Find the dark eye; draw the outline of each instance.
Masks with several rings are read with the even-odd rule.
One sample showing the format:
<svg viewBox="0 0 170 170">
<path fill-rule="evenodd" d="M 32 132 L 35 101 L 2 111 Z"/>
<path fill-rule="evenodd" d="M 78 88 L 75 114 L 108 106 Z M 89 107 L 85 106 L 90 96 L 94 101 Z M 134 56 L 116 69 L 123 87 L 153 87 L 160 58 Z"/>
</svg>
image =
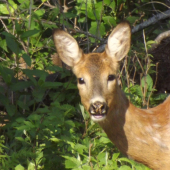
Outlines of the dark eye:
<svg viewBox="0 0 170 170">
<path fill-rule="evenodd" d="M 78 78 L 78 83 L 80 84 L 84 84 L 85 82 L 83 78 Z"/>
<path fill-rule="evenodd" d="M 113 81 L 115 79 L 115 75 L 109 75 L 108 77 L 108 81 Z"/>
</svg>

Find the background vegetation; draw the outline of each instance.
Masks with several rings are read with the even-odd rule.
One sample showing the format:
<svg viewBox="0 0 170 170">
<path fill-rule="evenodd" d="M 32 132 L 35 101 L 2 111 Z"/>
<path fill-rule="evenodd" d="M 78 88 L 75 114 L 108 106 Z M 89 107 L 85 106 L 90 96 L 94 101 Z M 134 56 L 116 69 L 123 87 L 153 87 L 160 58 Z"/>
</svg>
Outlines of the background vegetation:
<svg viewBox="0 0 170 170">
<path fill-rule="evenodd" d="M 65 29 L 76 38 L 80 46 L 86 53 L 97 50 L 101 50 L 106 41 L 109 34 L 116 25 L 123 20 L 128 20 L 133 28 L 132 43 L 133 45 L 129 54 L 121 64 L 121 68 L 119 77 L 121 86 L 129 98 L 136 106 L 144 108 L 156 105 L 166 98 L 166 94 L 156 93 L 157 73 L 156 63 L 152 62 L 152 55 L 147 53 L 154 42 L 154 38 L 160 33 L 169 28 L 170 22 L 165 18 L 154 21 L 154 16 L 163 13 L 169 9 L 169 0 L 158 2 L 143 0 L 66 0 L 32 0 L 28 1 L 24 0 L 5 0 L 0 2 L 0 112 L 0 170 L 6 170 L 10 169 L 21 170 L 27 169 L 30 170 L 50 169 L 59 170 L 71 169 L 78 170 L 131 170 L 148 170 L 148 168 L 124 157 L 118 150 L 109 140 L 98 125 L 92 122 L 80 102 L 76 85 L 76 80 L 67 66 L 62 68 L 53 64 L 59 63 L 52 38 L 52 33 L 54 28 Z M 151 23 L 146 27 L 145 23 L 148 23 L 148 19 L 151 19 Z M 140 23 L 144 23 L 140 28 L 136 28 Z"/>
</svg>

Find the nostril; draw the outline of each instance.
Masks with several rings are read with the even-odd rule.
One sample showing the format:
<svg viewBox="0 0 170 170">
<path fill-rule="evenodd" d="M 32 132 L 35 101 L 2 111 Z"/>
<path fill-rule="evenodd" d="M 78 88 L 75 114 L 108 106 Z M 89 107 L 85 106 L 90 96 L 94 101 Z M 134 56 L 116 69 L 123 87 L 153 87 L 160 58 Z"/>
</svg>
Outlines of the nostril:
<svg viewBox="0 0 170 170">
<path fill-rule="evenodd" d="M 98 102 L 94 102 L 96 103 L 91 104 L 89 110 L 90 113 L 93 114 L 105 114 L 107 110 L 107 106 L 106 103 Z"/>
</svg>

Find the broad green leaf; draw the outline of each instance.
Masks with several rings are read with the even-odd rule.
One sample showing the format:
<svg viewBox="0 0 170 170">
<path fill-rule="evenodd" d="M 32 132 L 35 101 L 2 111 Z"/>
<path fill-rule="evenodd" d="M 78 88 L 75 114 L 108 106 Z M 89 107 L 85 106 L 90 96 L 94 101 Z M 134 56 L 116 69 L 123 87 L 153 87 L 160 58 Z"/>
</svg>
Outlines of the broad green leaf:
<svg viewBox="0 0 170 170">
<path fill-rule="evenodd" d="M 22 55 L 22 57 L 28 66 L 31 67 L 31 60 L 30 56 L 25 53 L 25 54 Z"/>
<path fill-rule="evenodd" d="M 97 25 L 97 22 L 91 22 L 91 29 L 90 27 L 89 32 L 97 37 L 100 37 L 105 34 L 105 27 L 103 23 L 103 22 L 99 25 Z"/>
<path fill-rule="evenodd" d="M 7 104 L 6 107 L 6 108 L 8 115 L 12 116 L 11 117 L 15 114 L 16 110 L 16 106 L 14 105 Z"/>
<path fill-rule="evenodd" d="M 104 4 L 105 4 L 109 6 L 110 5 L 112 1 L 110 0 L 104 0 Z"/>
<path fill-rule="evenodd" d="M 113 17 L 109 16 L 105 16 L 107 17 L 103 17 L 101 18 L 105 21 L 103 22 L 110 26 L 116 26 L 116 21 Z"/>
<path fill-rule="evenodd" d="M 29 170 L 35 170 L 35 163 L 29 162 L 28 169 Z"/>
<path fill-rule="evenodd" d="M 80 166 L 81 162 L 75 158 L 74 157 L 64 156 L 62 156 L 66 159 L 65 163 L 65 167 L 68 168 L 76 168 Z"/>
<path fill-rule="evenodd" d="M 15 137 L 16 140 L 23 142 L 25 142 L 25 140 L 21 137 Z"/>
<path fill-rule="evenodd" d="M 6 36 L 6 40 L 8 48 L 17 55 L 19 54 L 20 50 L 18 43 L 16 40 L 10 37 Z"/>
<path fill-rule="evenodd" d="M 105 137 L 101 137 L 99 140 L 100 142 L 105 144 L 110 143 L 112 142 L 107 138 Z"/>
<path fill-rule="evenodd" d="M 45 11 L 44 9 L 40 9 L 34 12 L 34 13 L 38 15 L 40 17 L 42 17 L 44 15 Z"/>
<path fill-rule="evenodd" d="M 25 32 L 21 35 L 21 39 L 24 39 L 32 36 L 40 32 L 39 30 L 35 29 L 34 30 L 30 30 Z"/>
<path fill-rule="evenodd" d="M 110 5 L 109 6 L 113 11 L 114 13 L 115 11 L 115 5 L 116 5 L 115 1 L 112 1 Z"/>
<path fill-rule="evenodd" d="M 22 117 L 20 117 L 16 119 L 16 122 L 21 123 L 25 121 L 26 120 Z"/>
<path fill-rule="evenodd" d="M 28 120 L 36 121 L 41 119 L 41 116 L 37 114 L 31 114 L 28 118 Z"/>
<path fill-rule="evenodd" d="M 34 82 L 28 81 L 19 81 L 21 82 L 12 83 L 14 84 L 10 85 L 10 89 L 14 91 L 18 91 L 29 87 L 34 84 L 32 83 Z"/>
<path fill-rule="evenodd" d="M 17 103 L 18 106 L 23 109 L 28 110 L 29 110 L 29 107 L 26 101 L 22 101 L 18 100 Z"/>
<path fill-rule="evenodd" d="M 10 84 L 13 76 L 14 76 L 14 71 L 11 69 L 4 67 L 0 65 L 0 70 L 1 76 L 2 76 L 4 81 L 6 82 L 4 83 Z"/>
<path fill-rule="evenodd" d="M 15 169 L 16 170 L 25 170 L 25 168 L 20 164 L 16 166 Z"/>
<path fill-rule="evenodd" d="M 112 161 L 114 161 L 119 157 L 120 153 L 114 153 L 112 157 Z"/>
<path fill-rule="evenodd" d="M 0 13 L 3 14 L 9 14 L 9 12 L 7 8 L 6 4 L 0 4 Z"/>
<path fill-rule="evenodd" d="M 76 150 L 81 154 L 83 154 L 83 150 L 87 150 L 88 148 L 84 145 L 80 144 L 76 144 L 74 148 Z"/>
<path fill-rule="evenodd" d="M 9 33 L 5 31 L 4 32 L 0 33 L 6 37 L 10 37 L 11 38 L 16 39 L 15 36 L 10 33 Z"/>
<path fill-rule="evenodd" d="M 9 6 L 8 4 L 8 9 L 6 4 L 0 4 L 0 13 L 5 14 L 13 14 L 15 9 L 17 9 L 17 4 L 12 0 L 8 0 Z"/>
</svg>

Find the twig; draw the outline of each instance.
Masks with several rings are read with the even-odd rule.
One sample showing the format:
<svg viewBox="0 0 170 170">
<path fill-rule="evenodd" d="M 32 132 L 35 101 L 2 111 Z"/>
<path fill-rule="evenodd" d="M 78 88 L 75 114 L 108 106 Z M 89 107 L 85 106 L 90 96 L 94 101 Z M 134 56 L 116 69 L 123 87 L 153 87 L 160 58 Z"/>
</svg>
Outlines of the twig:
<svg viewBox="0 0 170 170">
<path fill-rule="evenodd" d="M 91 149 L 93 145 L 94 144 L 90 144 L 89 147 L 89 160 L 91 168 L 91 170 L 93 170 L 93 165 L 91 161 Z"/>
<path fill-rule="evenodd" d="M 0 17 L 0 20 L 6 31 L 6 32 L 10 32 L 9 31 L 2 19 Z"/>
</svg>

